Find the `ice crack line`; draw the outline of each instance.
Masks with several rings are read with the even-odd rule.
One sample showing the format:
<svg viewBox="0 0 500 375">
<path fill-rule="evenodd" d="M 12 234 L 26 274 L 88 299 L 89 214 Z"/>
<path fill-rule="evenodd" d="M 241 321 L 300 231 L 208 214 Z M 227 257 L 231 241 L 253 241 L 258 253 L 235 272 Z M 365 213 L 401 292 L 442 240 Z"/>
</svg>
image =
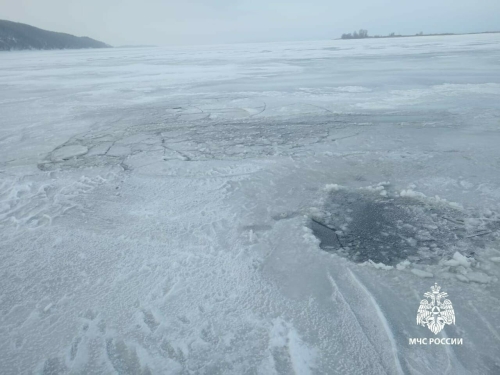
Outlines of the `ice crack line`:
<svg viewBox="0 0 500 375">
<path fill-rule="evenodd" d="M 356 322 L 356 326 L 357 325 L 369 344 L 370 344 L 374 351 L 378 355 L 381 366 L 384 367 L 384 362 L 379 352 L 374 344 L 363 328 L 363 327 L 355 313 L 350 305 L 345 298 L 341 291 L 339 287 L 329 272 L 328 273 L 328 278 L 332 287 L 334 293 L 338 295 Z"/>
<path fill-rule="evenodd" d="M 313 218 L 311 220 L 317 224 L 327 229 L 328 229 L 333 232 L 339 244 L 339 246 L 343 249 L 345 249 L 337 233 L 337 230 L 322 223 L 318 221 Z"/>
<path fill-rule="evenodd" d="M 392 331 L 388 322 L 380 307 L 376 301 L 374 297 L 361 282 L 353 273 L 348 267 L 348 271 L 351 277 L 363 292 L 365 293 L 372 304 L 378 317 L 380 320 L 385 330 L 391 345 L 395 363 L 398 373 L 404 374 L 400 361 L 395 339 L 393 335 Z"/>
</svg>

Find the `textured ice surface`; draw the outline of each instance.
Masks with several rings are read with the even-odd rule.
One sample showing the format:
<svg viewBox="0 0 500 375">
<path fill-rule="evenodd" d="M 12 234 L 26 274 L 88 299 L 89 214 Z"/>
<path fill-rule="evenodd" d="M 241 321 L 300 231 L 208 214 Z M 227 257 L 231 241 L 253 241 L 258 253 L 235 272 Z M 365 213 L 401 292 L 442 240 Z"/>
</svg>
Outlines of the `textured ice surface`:
<svg viewBox="0 0 500 375">
<path fill-rule="evenodd" d="M 0 374 L 393 374 L 404 373 L 495 374 L 500 372 L 499 279 L 500 159 L 500 35 L 490 35 L 257 44 L 202 47 L 23 52 L 2 53 L 0 61 Z M 429 331 L 414 322 L 422 295 L 437 281 L 447 291 L 455 309 L 456 325 L 446 327 L 438 337 L 464 338 L 464 346 L 410 346 L 407 339 L 429 337 Z M 339 235 L 349 249 L 332 248 L 326 253 L 311 229 L 311 217 L 342 231 Z"/>
</svg>

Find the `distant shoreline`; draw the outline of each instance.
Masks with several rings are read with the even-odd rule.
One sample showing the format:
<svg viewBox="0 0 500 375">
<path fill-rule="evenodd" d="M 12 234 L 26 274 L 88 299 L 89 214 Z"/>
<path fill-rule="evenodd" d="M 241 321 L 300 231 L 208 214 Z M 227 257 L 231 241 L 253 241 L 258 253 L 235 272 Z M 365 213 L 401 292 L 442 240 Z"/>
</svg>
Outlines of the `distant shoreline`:
<svg viewBox="0 0 500 375">
<path fill-rule="evenodd" d="M 120 45 L 113 48 L 149 48 L 158 47 L 157 45 Z"/>
<path fill-rule="evenodd" d="M 333 39 L 336 40 L 352 40 L 375 39 L 381 39 L 404 38 L 417 37 L 440 36 L 452 36 L 469 35 L 492 34 L 500 34 L 500 31 L 486 31 L 484 32 L 460 33 L 445 33 L 425 34 L 421 33 L 412 35 L 386 35 L 382 36 L 374 35 L 376 36 L 353 37 L 344 37 Z"/>
<path fill-rule="evenodd" d="M 45 30 L 26 24 L 4 20 L 0 20 L 0 51 L 42 50 L 56 50 L 77 49 L 100 48 L 111 48 L 111 46 L 103 42 L 87 37 L 78 37 L 70 34 Z"/>
</svg>

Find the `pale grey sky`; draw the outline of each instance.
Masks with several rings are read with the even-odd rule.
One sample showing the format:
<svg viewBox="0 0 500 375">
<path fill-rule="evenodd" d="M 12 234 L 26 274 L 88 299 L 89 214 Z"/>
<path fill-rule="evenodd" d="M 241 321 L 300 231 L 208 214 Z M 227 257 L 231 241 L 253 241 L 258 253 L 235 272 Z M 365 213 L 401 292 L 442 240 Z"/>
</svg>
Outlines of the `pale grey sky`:
<svg viewBox="0 0 500 375">
<path fill-rule="evenodd" d="M 0 0 L 0 18 L 23 23 L 54 31 L 65 32 L 80 36 L 89 36 L 113 45 L 132 44 L 154 44 L 161 45 L 303 40 L 338 38 L 341 34 L 362 28 L 368 29 L 370 34 L 387 34 L 391 32 L 413 34 L 422 31 L 428 33 L 451 32 L 467 32 L 500 30 L 500 0 L 286 0 L 79 0 Z"/>
</svg>

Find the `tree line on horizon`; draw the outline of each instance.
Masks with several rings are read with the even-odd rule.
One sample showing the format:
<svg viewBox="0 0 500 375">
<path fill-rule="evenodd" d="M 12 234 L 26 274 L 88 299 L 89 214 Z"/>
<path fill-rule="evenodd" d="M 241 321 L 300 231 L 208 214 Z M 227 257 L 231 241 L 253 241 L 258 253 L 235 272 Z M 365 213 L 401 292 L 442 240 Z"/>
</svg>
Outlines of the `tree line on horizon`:
<svg viewBox="0 0 500 375">
<path fill-rule="evenodd" d="M 361 39 L 368 38 L 368 31 L 364 29 L 360 29 L 359 32 L 355 31 L 352 33 L 346 33 L 342 34 L 341 39 Z"/>
<path fill-rule="evenodd" d="M 368 31 L 364 29 L 360 29 L 359 31 L 355 31 L 352 33 L 345 33 L 341 35 L 341 39 L 355 39 L 376 38 L 398 37 L 402 37 L 406 35 L 397 34 L 393 32 L 385 36 L 376 35 L 374 36 L 370 36 L 368 35 Z M 426 35 L 422 32 L 420 32 L 415 34 L 415 36 L 422 36 Z M 453 35 L 451 34 L 445 33 L 447 34 L 428 34 L 431 35 Z"/>
</svg>

